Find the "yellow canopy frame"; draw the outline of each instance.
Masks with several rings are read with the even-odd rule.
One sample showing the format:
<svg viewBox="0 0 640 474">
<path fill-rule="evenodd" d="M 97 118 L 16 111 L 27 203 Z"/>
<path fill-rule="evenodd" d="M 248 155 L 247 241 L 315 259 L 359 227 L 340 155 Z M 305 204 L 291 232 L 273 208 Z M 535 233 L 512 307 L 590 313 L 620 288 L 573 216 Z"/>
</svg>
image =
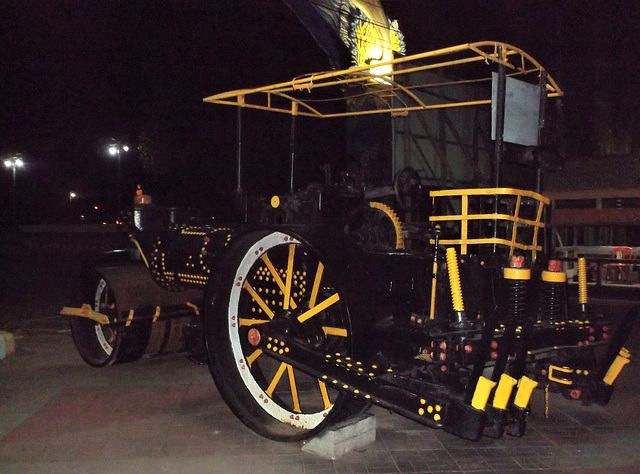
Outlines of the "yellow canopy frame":
<svg viewBox="0 0 640 474">
<path fill-rule="evenodd" d="M 412 111 L 491 104 L 491 96 L 479 100 L 461 101 L 442 99 L 427 102 L 424 95 L 418 95 L 415 91 L 472 83 L 491 83 L 491 64 L 504 65 L 508 76 L 539 83 L 542 76 L 548 97 L 558 97 L 564 94 L 554 80 L 536 60 L 523 51 L 506 43 L 483 41 L 445 48 L 392 60 L 385 63 L 376 64 L 376 67 L 391 65 L 394 70 L 390 76 L 373 75 L 367 66 L 338 71 L 320 72 L 297 77 L 290 81 L 251 89 L 242 89 L 217 94 L 203 99 L 207 103 L 223 104 L 309 117 L 325 118 L 387 113 L 403 116 Z M 335 107 L 339 103 L 345 104 L 353 95 L 345 95 L 342 90 L 345 85 L 362 86 L 358 96 L 374 95 L 386 102 L 386 108 L 371 110 L 352 110 L 345 106 Z M 413 78 L 421 71 L 436 71 L 439 78 L 464 76 L 470 79 L 445 79 L 437 82 L 415 83 L 404 80 L 409 74 Z"/>
</svg>

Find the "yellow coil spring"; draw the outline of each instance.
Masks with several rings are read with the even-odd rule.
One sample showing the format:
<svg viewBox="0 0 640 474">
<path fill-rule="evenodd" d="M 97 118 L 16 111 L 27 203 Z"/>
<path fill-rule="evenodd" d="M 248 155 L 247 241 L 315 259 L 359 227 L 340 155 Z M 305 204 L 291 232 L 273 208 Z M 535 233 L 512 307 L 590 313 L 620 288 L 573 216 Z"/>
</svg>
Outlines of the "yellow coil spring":
<svg viewBox="0 0 640 474">
<path fill-rule="evenodd" d="M 579 304 L 585 304 L 588 302 L 587 293 L 587 281 L 586 262 L 585 258 L 582 257 L 578 259 L 578 269 L 579 291 Z"/>
<path fill-rule="evenodd" d="M 446 249 L 446 257 L 452 298 L 454 311 L 464 312 L 464 306 L 461 288 L 458 264 L 455 248 L 451 247 Z"/>
</svg>

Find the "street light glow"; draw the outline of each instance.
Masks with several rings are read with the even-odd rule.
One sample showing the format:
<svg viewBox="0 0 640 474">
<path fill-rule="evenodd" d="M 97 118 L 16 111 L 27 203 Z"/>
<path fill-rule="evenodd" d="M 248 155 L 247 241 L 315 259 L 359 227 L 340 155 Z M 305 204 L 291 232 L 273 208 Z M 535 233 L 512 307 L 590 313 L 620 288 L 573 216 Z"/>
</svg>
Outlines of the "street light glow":
<svg viewBox="0 0 640 474">
<path fill-rule="evenodd" d="M 108 148 L 108 153 L 112 156 L 117 157 L 118 171 L 117 177 L 116 194 L 117 204 L 119 210 L 121 206 L 121 166 L 122 152 L 129 152 L 129 146 L 119 142 L 110 144 Z"/>
<path fill-rule="evenodd" d="M 24 162 L 20 155 L 14 155 L 4 160 L 4 164 L 7 169 L 11 169 L 12 173 L 12 204 L 13 224 L 14 230 L 16 233 L 18 228 L 17 221 L 17 204 L 16 181 L 17 169 L 24 167 Z"/>
<path fill-rule="evenodd" d="M 108 153 L 112 156 L 119 156 L 121 152 L 128 152 L 130 148 L 128 145 L 119 143 L 113 143 L 108 146 Z"/>
<path fill-rule="evenodd" d="M 24 165 L 24 161 L 19 156 L 15 156 L 4 160 L 4 164 L 6 168 L 22 168 Z"/>
</svg>

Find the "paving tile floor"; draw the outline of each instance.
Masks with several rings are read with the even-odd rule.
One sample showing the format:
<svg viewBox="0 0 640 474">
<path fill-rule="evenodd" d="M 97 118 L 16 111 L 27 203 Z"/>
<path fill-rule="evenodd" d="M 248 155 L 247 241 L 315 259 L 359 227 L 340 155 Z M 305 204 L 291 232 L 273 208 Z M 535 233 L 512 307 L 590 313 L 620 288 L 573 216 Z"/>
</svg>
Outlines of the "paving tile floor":
<svg viewBox="0 0 640 474">
<path fill-rule="evenodd" d="M 377 425 L 376 442 L 331 461 L 303 451 L 300 443 L 278 443 L 259 437 L 239 422 L 222 401 L 205 366 L 194 364 L 182 355 L 146 358 L 135 363 L 97 369 L 85 365 L 76 353 L 66 327 L 54 325 L 43 330 L 29 330 L 18 332 L 17 353 L 0 362 L 0 472 L 158 473 L 163 472 L 198 473 L 342 473 L 480 472 L 503 473 L 532 471 L 541 472 L 640 472 L 640 414 L 639 365 L 635 360 L 623 370 L 610 405 L 586 407 L 552 394 L 549 419 L 544 417 L 543 391 L 535 391 L 526 436 L 522 438 L 505 437 L 499 440 L 484 438 L 478 442 L 463 440 L 438 430 L 433 430 L 379 408 L 373 408 Z"/>
</svg>

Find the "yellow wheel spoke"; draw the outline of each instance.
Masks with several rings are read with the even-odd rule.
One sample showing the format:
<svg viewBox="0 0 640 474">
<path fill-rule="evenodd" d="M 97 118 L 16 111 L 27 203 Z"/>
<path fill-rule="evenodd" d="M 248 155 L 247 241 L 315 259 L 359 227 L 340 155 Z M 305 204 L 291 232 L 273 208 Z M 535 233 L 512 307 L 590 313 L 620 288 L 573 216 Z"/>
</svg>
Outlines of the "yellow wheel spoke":
<svg viewBox="0 0 640 474">
<path fill-rule="evenodd" d="M 262 319 L 261 319 L 239 318 L 239 322 L 240 326 L 249 326 L 266 323 L 270 321 Z"/>
<path fill-rule="evenodd" d="M 271 319 L 273 319 L 274 315 L 273 311 L 271 310 L 265 302 L 258 294 L 255 290 L 249 283 L 245 281 L 244 287 L 263 310 L 267 315 Z"/>
<path fill-rule="evenodd" d="M 275 267 L 268 257 L 266 253 L 261 256 L 261 258 L 269 270 L 274 280 L 282 292 L 285 293 L 285 285 Z M 292 309 L 296 309 L 297 305 L 294 300 L 290 297 L 289 306 Z"/>
<path fill-rule="evenodd" d="M 309 305 L 310 308 L 313 308 L 315 306 L 318 292 L 323 273 L 324 265 L 319 261 L 316 275 L 314 281 L 311 295 Z"/>
<path fill-rule="evenodd" d="M 340 295 L 325 278 L 323 264 L 317 260 L 317 256 L 308 254 L 300 243 L 278 242 L 259 256 L 243 285 L 245 303 L 242 312 L 242 316 L 238 315 L 238 327 L 242 328 L 240 334 L 246 334 L 250 327 L 269 323 L 282 313 L 297 309 L 299 323 L 304 323 L 312 319 L 332 343 L 340 345 L 350 336 L 348 326 L 341 317 L 342 304 L 330 308 L 341 301 Z M 277 355 L 243 344 L 245 365 L 263 391 L 261 397 L 271 397 L 265 407 L 275 403 L 287 412 L 287 422 L 295 423 L 302 418 L 302 414 L 316 416 L 333 406 L 333 390 L 322 381 L 296 370 L 293 365 L 277 360 Z"/>
<path fill-rule="evenodd" d="M 348 335 L 347 330 L 343 328 L 331 327 L 323 326 L 322 329 L 325 334 L 326 335 L 330 335 L 342 337 L 347 337 Z"/>
<path fill-rule="evenodd" d="M 283 308 L 284 310 L 288 310 L 290 305 L 291 293 L 291 288 L 293 276 L 293 267 L 295 251 L 296 244 L 290 244 L 289 247 L 288 259 L 286 275 L 286 281 L 284 293 Z"/>
<path fill-rule="evenodd" d="M 269 386 L 265 392 L 269 397 L 272 397 L 273 392 L 275 389 L 281 378 L 288 366 L 288 364 L 282 362 L 276 373 Z"/>
<path fill-rule="evenodd" d="M 330 306 L 337 302 L 340 298 L 338 293 L 336 293 L 330 297 L 326 299 L 322 302 L 306 311 L 299 316 L 298 317 L 299 322 L 304 322 L 319 313 L 326 309 Z"/>
<path fill-rule="evenodd" d="M 325 383 L 320 380 L 318 380 L 318 382 L 323 402 L 324 406 L 324 409 L 328 409 L 332 404 L 329 398 L 329 397 Z"/>
<path fill-rule="evenodd" d="M 293 411 L 297 413 L 301 413 L 301 411 L 297 388 L 295 381 L 294 371 L 292 365 L 287 365 L 289 379 L 292 397 Z"/>
<path fill-rule="evenodd" d="M 258 349 L 255 351 L 250 355 L 246 357 L 246 361 L 249 367 L 251 367 L 251 366 L 256 359 L 263 353 L 261 349 Z"/>
</svg>

